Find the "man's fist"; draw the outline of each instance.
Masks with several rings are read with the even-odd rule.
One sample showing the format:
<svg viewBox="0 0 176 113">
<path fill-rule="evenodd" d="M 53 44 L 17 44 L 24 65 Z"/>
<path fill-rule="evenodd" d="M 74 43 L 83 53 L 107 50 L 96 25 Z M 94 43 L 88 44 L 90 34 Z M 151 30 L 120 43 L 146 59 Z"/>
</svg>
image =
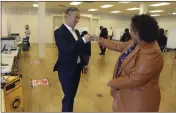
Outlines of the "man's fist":
<svg viewBox="0 0 176 113">
<path fill-rule="evenodd" d="M 90 36 L 92 41 L 96 41 L 99 42 L 99 37 L 95 35 L 92 35 Z"/>
<path fill-rule="evenodd" d="M 84 35 L 83 39 L 84 38 L 86 42 L 88 42 L 92 39 L 91 38 L 89 34 L 88 34 Z"/>
<path fill-rule="evenodd" d="M 82 73 L 86 75 L 88 72 L 88 66 L 84 66 L 82 70 Z"/>
</svg>

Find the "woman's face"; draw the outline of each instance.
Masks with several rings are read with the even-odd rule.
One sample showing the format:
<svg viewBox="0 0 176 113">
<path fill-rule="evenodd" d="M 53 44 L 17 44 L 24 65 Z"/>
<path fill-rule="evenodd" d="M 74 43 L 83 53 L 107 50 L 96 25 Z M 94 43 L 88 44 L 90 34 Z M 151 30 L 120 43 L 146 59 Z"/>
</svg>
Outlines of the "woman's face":
<svg viewBox="0 0 176 113">
<path fill-rule="evenodd" d="M 131 37 L 134 41 L 135 43 L 139 43 L 140 41 L 139 35 L 137 31 L 138 30 L 135 30 L 131 25 L 130 29 L 130 33 Z"/>
</svg>

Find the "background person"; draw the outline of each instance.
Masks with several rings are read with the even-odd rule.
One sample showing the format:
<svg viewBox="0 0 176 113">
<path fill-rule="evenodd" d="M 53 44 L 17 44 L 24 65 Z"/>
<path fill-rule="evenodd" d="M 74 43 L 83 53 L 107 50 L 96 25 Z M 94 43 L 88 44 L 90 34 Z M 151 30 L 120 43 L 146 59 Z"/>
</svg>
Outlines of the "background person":
<svg viewBox="0 0 176 113">
<path fill-rule="evenodd" d="M 163 51 L 167 44 L 167 38 L 164 33 L 164 29 L 162 28 L 159 29 L 159 34 L 158 41 L 157 41 L 162 52 L 163 52 Z"/>
<path fill-rule="evenodd" d="M 131 35 L 130 37 L 129 29 L 127 28 L 123 31 L 125 32 L 122 36 L 120 40 L 120 41 L 125 42 L 129 41 L 130 39 L 131 41 Z"/>
<path fill-rule="evenodd" d="M 107 28 L 102 28 L 100 35 L 100 37 L 107 39 L 108 39 L 108 32 Z M 107 48 L 103 47 L 100 45 L 101 54 L 100 52 L 99 55 L 105 55 L 106 49 Z"/>
<path fill-rule="evenodd" d="M 83 73 L 87 74 L 89 61 L 91 54 L 91 42 L 87 42 L 85 46 L 85 50 L 81 53 L 84 55 L 82 55 L 84 60 L 82 60 L 86 62 L 84 64 L 87 66 L 84 66 L 84 70 L 83 71 L 82 69 Z M 88 35 L 88 32 L 87 31 L 83 31 L 81 35 L 82 39 L 85 35 Z"/>
<path fill-rule="evenodd" d="M 30 34 L 31 34 L 30 30 L 29 25 L 26 25 L 25 28 L 25 33 L 26 37 L 28 40 L 28 45 L 30 48 Z"/>
</svg>

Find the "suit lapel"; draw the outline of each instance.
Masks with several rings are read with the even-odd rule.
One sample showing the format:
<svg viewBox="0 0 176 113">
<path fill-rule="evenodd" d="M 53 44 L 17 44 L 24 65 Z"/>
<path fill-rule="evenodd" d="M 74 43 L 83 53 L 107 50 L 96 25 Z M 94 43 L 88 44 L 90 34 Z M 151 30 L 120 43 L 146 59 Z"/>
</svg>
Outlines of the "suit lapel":
<svg viewBox="0 0 176 113">
<path fill-rule="evenodd" d="M 75 39 L 73 35 L 72 34 L 64 24 L 62 24 L 62 26 L 65 32 L 66 30 L 68 33 L 68 37 L 75 41 Z"/>
<path fill-rule="evenodd" d="M 119 73 L 123 70 L 123 69 L 128 63 L 135 55 L 140 49 L 141 48 L 137 45 L 135 49 L 134 48 L 133 52 L 130 53 L 122 63 L 120 68 Z"/>
<path fill-rule="evenodd" d="M 81 37 L 79 31 L 76 29 L 75 32 L 79 40 Z"/>
</svg>

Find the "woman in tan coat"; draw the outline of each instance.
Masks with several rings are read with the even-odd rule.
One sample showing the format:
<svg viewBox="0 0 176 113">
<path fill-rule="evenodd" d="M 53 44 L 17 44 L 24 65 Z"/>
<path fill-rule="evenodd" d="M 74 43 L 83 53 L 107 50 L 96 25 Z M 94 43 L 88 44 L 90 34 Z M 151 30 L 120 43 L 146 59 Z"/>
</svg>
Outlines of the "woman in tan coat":
<svg viewBox="0 0 176 113">
<path fill-rule="evenodd" d="M 160 90 L 158 82 L 159 77 L 163 67 L 163 57 L 157 42 L 155 41 L 157 40 L 159 27 L 157 21 L 149 15 L 135 15 L 131 20 L 131 30 L 130 34 L 133 39 L 127 42 L 115 42 L 102 38 L 99 39 L 99 44 L 104 47 L 122 53 L 117 62 L 114 71 L 113 77 L 108 84 L 111 88 L 111 94 L 114 99 L 112 108 L 114 112 L 155 112 L 159 111 L 160 100 L 161 98 L 160 94 Z"/>
</svg>

